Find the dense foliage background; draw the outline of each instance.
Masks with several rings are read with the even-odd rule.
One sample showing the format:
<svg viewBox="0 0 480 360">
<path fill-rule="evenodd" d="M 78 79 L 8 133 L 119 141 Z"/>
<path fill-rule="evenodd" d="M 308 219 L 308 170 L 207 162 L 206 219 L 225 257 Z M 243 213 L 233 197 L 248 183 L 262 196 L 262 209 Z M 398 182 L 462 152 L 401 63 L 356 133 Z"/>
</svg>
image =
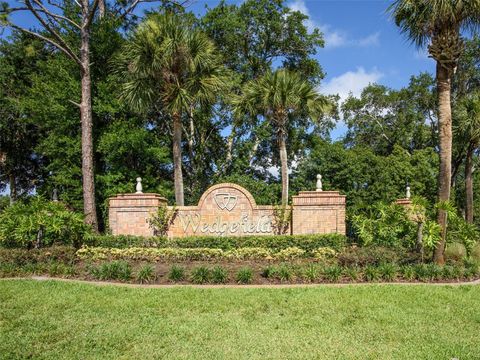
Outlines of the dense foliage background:
<svg viewBox="0 0 480 360">
<path fill-rule="evenodd" d="M 234 117 L 230 101 L 245 83 L 279 66 L 299 72 L 313 86 L 319 86 L 323 77 L 321 64 L 313 57 L 325 44 L 320 30 L 309 32 L 303 22 L 307 17 L 299 12 L 292 12 L 283 1 L 250 0 L 237 6 L 222 2 L 199 18 L 181 9 L 170 9 L 208 35 L 215 45 L 229 76 L 228 91 L 219 94 L 215 102 L 196 106 L 189 115 L 182 118 L 184 132 L 182 161 L 186 205 L 195 204 L 203 192 L 212 184 L 225 181 L 235 182 L 250 190 L 259 204 L 280 203 L 281 187 L 277 171 L 280 161 L 272 125 L 262 117 Z M 435 82 L 431 74 L 413 74 L 408 87 L 394 90 L 374 83 L 366 87 L 359 98 L 352 96 L 338 105 L 336 111 L 314 123 L 302 115 L 287 128 L 288 135 L 287 148 L 291 180 L 290 194 L 314 188 L 317 172 L 323 175 L 325 190 L 338 190 L 347 195 L 349 212 L 358 214 L 378 202 L 390 202 L 404 196 L 407 181 L 414 194 L 435 203 L 438 173 L 438 125 Z M 54 189 L 58 189 L 59 199 L 71 209 L 82 210 L 81 148 L 79 118 L 80 77 L 74 65 L 65 55 L 25 34 L 14 32 L 12 36 L 0 44 L 0 190 L 9 189 L 12 199 L 23 198 L 34 192 L 50 199 Z M 141 175 L 145 192 L 159 192 L 173 203 L 172 128 L 164 111 L 155 104 L 140 115 L 120 100 L 122 78 L 115 70 L 115 59 L 137 24 L 136 20 L 121 24 L 106 17 L 95 20 L 92 33 L 92 69 L 96 198 L 101 228 L 105 230 L 107 198 L 117 193 L 134 191 L 134 178 Z M 454 143 L 453 196 L 459 215 L 465 210 L 464 166 L 468 148 L 473 147 L 474 163 L 478 163 L 479 143 L 460 125 L 471 118 L 465 98 L 480 90 L 480 39 L 468 41 L 455 77 L 453 98 L 455 138 Z M 332 140 L 330 133 L 337 121 L 344 121 L 348 130 L 343 138 Z M 474 194 L 475 223 L 480 224 L 480 197 Z M 480 174 L 474 170 L 474 190 L 480 185 Z M 0 210 L 9 199 L 1 198 Z M 71 41 L 76 42 L 76 34 L 71 33 Z"/>
</svg>

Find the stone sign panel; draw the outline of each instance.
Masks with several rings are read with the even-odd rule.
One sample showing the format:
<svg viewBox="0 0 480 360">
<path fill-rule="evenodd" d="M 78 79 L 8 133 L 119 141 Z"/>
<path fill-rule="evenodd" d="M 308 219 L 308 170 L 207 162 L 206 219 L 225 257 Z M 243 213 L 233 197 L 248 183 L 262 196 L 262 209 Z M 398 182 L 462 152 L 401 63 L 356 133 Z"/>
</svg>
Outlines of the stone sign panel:
<svg viewBox="0 0 480 360">
<path fill-rule="evenodd" d="M 248 235 L 273 234 L 273 206 L 257 206 L 253 197 L 247 190 L 236 184 L 227 183 L 213 186 L 204 193 L 199 201 L 198 206 L 179 207 L 174 222 L 170 228 L 168 236 L 213 235 L 227 236 L 234 235 Z"/>
<path fill-rule="evenodd" d="M 212 186 L 201 197 L 197 206 L 186 206 L 176 207 L 176 214 L 173 222 L 168 231 L 168 237 L 201 236 L 235 236 L 258 235 L 275 235 L 275 207 L 268 205 L 257 205 L 252 195 L 244 188 L 236 184 L 225 183 Z M 324 191 L 319 190 L 302 192 L 293 197 L 291 209 L 292 213 L 292 220 L 286 234 L 345 233 L 345 197 L 334 191 Z M 144 236 L 153 236 L 153 231 L 148 225 L 147 221 L 157 210 L 159 206 L 166 206 L 166 199 L 156 194 L 146 194 L 138 192 L 134 194 L 121 194 L 109 199 L 109 224 L 113 234 L 126 234 Z"/>
</svg>

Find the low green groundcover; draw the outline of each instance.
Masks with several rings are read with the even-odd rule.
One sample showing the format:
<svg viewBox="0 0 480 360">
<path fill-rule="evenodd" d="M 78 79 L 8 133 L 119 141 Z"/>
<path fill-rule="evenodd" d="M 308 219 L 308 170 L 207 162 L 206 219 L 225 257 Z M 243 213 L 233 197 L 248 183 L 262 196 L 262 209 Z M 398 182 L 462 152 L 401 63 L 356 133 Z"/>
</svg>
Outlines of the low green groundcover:
<svg viewBox="0 0 480 360">
<path fill-rule="evenodd" d="M 0 280 L 0 355 L 6 359 L 32 358 L 38 359 L 283 359 L 479 359 L 478 332 L 480 321 L 480 286 L 390 285 L 378 285 L 276 289 L 197 289 L 193 288 L 157 289 L 138 289 L 110 286 L 98 286 L 47 281 Z"/>
</svg>

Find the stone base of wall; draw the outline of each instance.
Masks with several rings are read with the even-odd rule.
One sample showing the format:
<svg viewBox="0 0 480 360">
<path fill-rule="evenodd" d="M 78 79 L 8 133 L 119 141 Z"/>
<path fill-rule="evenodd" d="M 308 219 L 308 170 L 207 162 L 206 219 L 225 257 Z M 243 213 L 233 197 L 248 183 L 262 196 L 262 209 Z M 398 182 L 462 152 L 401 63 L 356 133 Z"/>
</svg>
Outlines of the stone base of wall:
<svg viewBox="0 0 480 360">
<path fill-rule="evenodd" d="M 153 236 L 153 229 L 150 228 L 147 220 L 158 210 L 159 206 L 167 204 L 167 200 L 163 197 L 157 194 L 151 193 L 135 193 L 133 194 L 120 194 L 115 197 L 109 199 L 109 225 L 113 235 L 126 235 L 149 236 Z"/>
<path fill-rule="evenodd" d="M 273 206 L 257 206 L 254 198 L 247 190 L 238 185 L 227 183 L 212 186 L 202 196 L 197 206 L 175 207 L 176 213 L 173 223 L 168 232 L 168 237 L 201 236 L 234 236 L 257 235 L 272 235 L 278 233 L 277 219 L 275 214 L 278 209 Z M 346 197 L 334 191 L 304 191 L 293 197 L 291 224 L 284 229 L 286 234 L 315 234 L 336 233 L 345 234 L 345 211 Z M 153 232 L 147 222 L 151 215 L 157 211 L 158 207 L 167 205 L 166 199 L 157 194 L 136 194 L 118 195 L 110 199 L 109 219 L 111 231 L 115 235 L 123 234 L 127 235 L 152 236 Z"/>
<path fill-rule="evenodd" d="M 292 216 L 292 234 L 298 234 L 339 233 L 346 234 L 346 196 L 342 195 L 336 191 L 306 191 L 300 193 L 292 198 L 293 211 Z"/>
</svg>

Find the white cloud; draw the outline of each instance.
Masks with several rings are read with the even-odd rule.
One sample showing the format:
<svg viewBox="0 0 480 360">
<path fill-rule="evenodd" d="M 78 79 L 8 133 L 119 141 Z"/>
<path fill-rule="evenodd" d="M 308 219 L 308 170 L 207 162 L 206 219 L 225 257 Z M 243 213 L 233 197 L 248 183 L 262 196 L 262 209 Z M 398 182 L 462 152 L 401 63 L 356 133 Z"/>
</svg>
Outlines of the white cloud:
<svg viewBox="0 0 480 360">
<path fill-rule="evenodd" d="M 302 13 L 308 16 L 308 20 L 305 20 L 305 26 L 306 24 L 308 30 L 311 32 L 316 28 L 318 28 L 318 25 L 313 22 L 315 21 L 312 21 L 310 13 L 303 0 L 296 0 L 286 5 L 293 11 L 297 11 Z"/>
<path fill-rule="evenodd" d="M 351 94 L 356 97 L 360 96 L 363 89 L 370 84 L 376 82 L 382 78 L 384 75 L 375 68 L 370 71 L 365 71 L 364 67 L 359 67 L 354 71 L 349 71 L 327 81 L 322 85 L 320 86 L 319 91 L 323 94 L 327 95 L 334 94 L 338 94 L 340 98 L 341 103 Z"/>
<path fill-rule="evenodd" d="M 287 5 L 293 11 L 298 11 L 308 16 L 308 20 L 305 20 L 305 25 L 311 33 L 316 27 L 324 34 L 325 44 L 325 48 L 335 48 L 345 46 L 357 46 L 361 47 L 376 46 L 380 44 L 380 32 L 373 33 L 363 38 L 357 39 L 349 39 L 347 34 L 344 30 L 334 29 L 330 24 L 322 24 L 318 23 L 313 20 L 304 0 L 295 0 Z"/>
<path fill-rule="evenodd" d="M 363 47 L 374 46 L 378 46 L 380 42 L 380 32 L 376 32 L 366 37 L 362 38 L 357 41 L 358 45 L 359 46 Z"/>
<path fill-rule="evenodd" d="M 334 48 L 348 45 L 350 42 L 347 37 L 346 33 L 339 30 L 334 30 L 330 25 L 327 24 L 323 25 L 318 25 L 318 27 L 324 35 L 325 45 L 326 48 Z"/>
</svg>

